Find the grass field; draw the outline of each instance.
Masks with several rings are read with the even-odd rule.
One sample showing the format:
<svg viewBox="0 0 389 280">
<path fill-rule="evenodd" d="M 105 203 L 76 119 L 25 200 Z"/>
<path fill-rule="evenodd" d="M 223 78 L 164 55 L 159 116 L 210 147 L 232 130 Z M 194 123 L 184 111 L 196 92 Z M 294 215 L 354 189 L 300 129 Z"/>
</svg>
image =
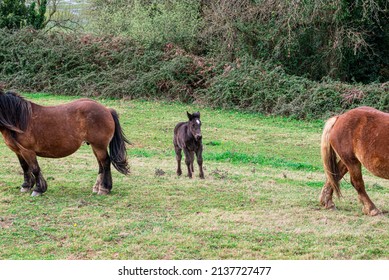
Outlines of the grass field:
<svg viewBox="0 0 389 280">
<path fill-rule="evenodd" d="M 345 179 L 342 184 L 344 198 L 335 200 L 338 211 L 324 210 L 317 201 L 324 179 L 321 165 L 319 147 L 323 122 L 306 122 L 205 108 L 201 106 L 174 103 L 116 100 L 99 100 L 104 104 L 119 111 L 124 131 L 132 144 L 128 146 L 131 174 L 127 177 L 113 170 L 113 191 L 108 197 L 91 194 L 97 173 L 97 164 L 89 146 L 82 146 L 78 152 L 69 157 L 61 159 L 39 159 L 43 173 L 49 184 L 48 190 L 41 198 L 18 192 L 23 178 L 16 156 L 0 140 L 0 259 L 389 259 L 389 221 L 387 211 L 389 207 L 388 182 L 367 174 L 365 178 L 368 193 L 379 209 L 387 212 L 380 217 L 363 216 L 356 192 Z M 172 141 L 172 131 L 176 123 L 186 119 L 186 111 L 202 111 L 205 179 L 200 181 L 195 165 L 196 178 L 177 177 L 175 173 L 176 166 Z M 74 98 L 38 94 L 24 95 L 33 102 L 49 105 L 66 102 Z"/>
</svg>

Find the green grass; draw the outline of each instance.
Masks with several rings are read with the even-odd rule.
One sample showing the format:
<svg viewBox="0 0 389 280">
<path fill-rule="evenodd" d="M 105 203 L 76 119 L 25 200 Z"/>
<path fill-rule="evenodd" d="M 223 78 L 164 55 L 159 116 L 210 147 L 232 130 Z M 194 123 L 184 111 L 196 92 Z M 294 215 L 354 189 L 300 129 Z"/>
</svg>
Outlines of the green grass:
<svg viewBox="0 0 389 280">
<path fill-rule="evenodd" d="M 113 192 L 107 196 L 92 195 L 92 188 L 97 174 L 97 164 L 89 146 L 83 146 L 74 155 L 61 159 L 38 159 L 49 185 L 48 190 L 41 198 L 18 192 L 23 178 L 16 156 L 0 141 L 0 164 L 1 168 L 0 191 L 0 259 L 388 259 L 389 251 L 388 214 L 378 217 L 363 216 L 355 191 L 346 181 L 342 183 L 343 199 L 335 199 L 338 211 L 326 211 L 317 203 L 324 178 L 322 171 L 319 148 L 322 122 L 305 122 L 231 111 L 215 110 L 200 106 L 176 103 L 99 99 L 102 103 L 117 110 L 124 130 L 131 142 L 128 148 L 131 174 L 126 177 L 113 170 Z M 177 177 L 175 173 L 176 166 L 172 141 L 172 131 L 177 122 L 185 120 L 187 111 L 200 110 L 203 124 L 205 180 Z M 381 210 L 388 211 L 389 194 L 386 181 L 366 174 L 365 180 L 370 197 Z M 49 105 L 70 101 L 75 97 L 62 97 L 45 94 L 24 94 L 33 102 Z"/>
</svg>

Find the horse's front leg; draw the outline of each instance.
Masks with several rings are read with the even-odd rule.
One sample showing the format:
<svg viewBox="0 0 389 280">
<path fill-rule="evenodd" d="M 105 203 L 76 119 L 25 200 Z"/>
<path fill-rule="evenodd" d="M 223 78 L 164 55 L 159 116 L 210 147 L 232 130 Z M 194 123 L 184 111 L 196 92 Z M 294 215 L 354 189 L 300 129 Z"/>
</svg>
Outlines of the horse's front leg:
<svg viewBox="0 0 389 280">
<path fill-rule="evenodd" d="M 175 144 L 175 149 L 177 165 L 177 170 L 176 172 L 178 176 L 181 176 L 182 172 L 181 167 L 182 153 L 182 149 L 180 148 L 176 145 Z"/>
<path fill-rule="evenodd" d="M 32 189 L 35 184 L 35 180 L 31 172 L 30 168 L 28 164 L 21 155 L 17 155 L 18 157 L 18 159 L 23 170 L 24 177 L 24 181 L 21 187 L 20 191 L 23 192 L 28 192 Z"/>
<path fill-rule="evenodd" d="M 31 196 L 39 196 L 46 192 L 47 188 L 47 183 L 42 174 L 38 163 L 35 158 L 35 162 L 31 167 L 32 174 L 34 175 L 35 179 L 35 183 L 36 183 L 32 193 Z"/>
<path fill-rule="evenodd" d="M 32 172 L 35 178 L 36 184 L 31 195 L 32 196 L 39 196 L 46 192 L 47 188 L 47 183 L 42 174 L 39 166 L 37 161 L 36 160 L 36 165 L 33 165 L 32 170 Z"/>
<path fill-rule="evenodd" d="M 197 161 L 199 168 L 199 177 L 202 179 L 204 179 L 203 164 L 202 151 L 202 147 L 200 147 L 196 152 Z"/>
<path fill-rule="evenodd" d="M 47 183 L 42 174 L 38 162 L 36 158 L 36 154 L 33 152 L 28 150 L 24 150 L 21 154 L 22 157 L 29 167 L 30 172 L 32 173 L 35 178 L 35 187 L 31 195 L 34 196 L 39 196 L 47 190 Z"/>
<path fill-rule="evenodd" d="M 188 177 L 191 178 L 192 178 L 192 167 L 191 167 L 193 159 L 192 158 L 192 154 L 188 149 L 184 148 L 185 158 L 185 162 L 187 166 L 188 173 Z"/>
<path fill-rule="evenodd" d="M 194 157 L 195 153 L 192 151 L 190 152 L 191 158 L 191 164 L 190 167 L 193 174 L 194 172 L 194 163 L 195 155 Z"/>
</svg>

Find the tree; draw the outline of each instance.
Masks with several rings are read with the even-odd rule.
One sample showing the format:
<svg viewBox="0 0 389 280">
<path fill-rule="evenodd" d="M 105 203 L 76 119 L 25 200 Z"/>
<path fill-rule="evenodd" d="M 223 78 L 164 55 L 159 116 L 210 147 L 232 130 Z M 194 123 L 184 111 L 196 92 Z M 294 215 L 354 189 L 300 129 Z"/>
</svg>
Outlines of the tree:
<svg viewBox="0 0 389 280">
<path fill-rule="evenodd" d="M 45 17 L 47 5 L 48 0 L 38 0 L 34 1 L 29 5 L 27 5 L 25 0 L 0 0 L 0 28 L 17 29 L 24 28 L 22 27 L 30 26 L 35 29 L 41 29 L 45 27 L 46 21 L 46 17 Z"/>
</svg>

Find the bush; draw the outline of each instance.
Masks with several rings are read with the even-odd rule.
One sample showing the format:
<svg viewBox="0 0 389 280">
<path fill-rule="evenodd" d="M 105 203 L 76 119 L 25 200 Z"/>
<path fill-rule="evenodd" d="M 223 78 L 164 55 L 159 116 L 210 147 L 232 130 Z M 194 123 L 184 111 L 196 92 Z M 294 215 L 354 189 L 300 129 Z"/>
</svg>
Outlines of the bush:
<svg viewBox="0 0 389 280">
<path fill-rule="evenodd" d="M 349 82 L 357 81 L 367 83 L 378 81 L 387 81 L 389 77 L 389 5 L 387 0 L 360 0 L 356 1 L 344 0 L 307 0 L 303 1 L 267 0 L 256 1 L 248 0 L 212 0 L 210 1 L 201 1 L 204 26 L 200 35 L 206 50 L 215 56 L 228 58 L 231 63 L 238 57 L 246 55 L 268 60 L 282 64 L 289 74 L 308 77 L 318 81 L 328 76 L 334 79 Z"/>
<path fill-rule="evenodd" d="M 312 119 L 325 118 L 348 109 L 362 105 L 371 106 L 384 111 L 389 111 L 389 84 L 351 85 L 330 80 L 316 82 L 306 78 L 287 74 L 281 66 L 275 67 L 271 64 L 247 58 L 233 63 L 226 63 L 219 66 L 217 75 L 210 79 L 207 88 L 200 91 L 203 102 L 219 107 L 231 109 L 236 109 L 273 115 L 281 115 L 301 119 Z"/>
<path fill-rule="evenodd" d="M 58 32 L 44 33 L 25 29 L 18 32 L 9 32 L 5 30 L 0 30 L 0 82 L 6 86 L 31 91 L 47 91 L 62 94 L 90 96 L 102 96 L 140 98 L 158 98 L 177 99 L 185 101 L 192 100 L 193 86 L 197 79 L 196 68 L 192 59 L 186 55 L 176 55 L 174 50 L 169 45 L 166 49 L 150 48 L 144 48 L 132 40 L 121 37 L 105 36 L 100 37 L 84 34 L 70 34 Z"/>
<path fill-rule="evenodd" d="M 57 32 L 47 33 L 25 29 L 18 32 L 11 32 L 0 28 L 0 86 L 29 91 L 46 91 L 54 93 L 83 96 L 98 96 L 174 100 L 186 102 L 196 102 L 210 106 L 275 115 L 281 115 L 301 119 L 324 118 L 347 109 L 362 105 L 368 105 L 389 112 L 389 84 L 351 85 L 330 80 L 318 82 L 302 77 L 287 74 L 282 67 L 248 57 L 231 62 L 208 59 L 194 55 L 172 44 L 168 44 L 162 48 L 146 47 L 128 38 L 115 36 L 94 36 L 86 34 L 72 34 Z"/>
</svg>

